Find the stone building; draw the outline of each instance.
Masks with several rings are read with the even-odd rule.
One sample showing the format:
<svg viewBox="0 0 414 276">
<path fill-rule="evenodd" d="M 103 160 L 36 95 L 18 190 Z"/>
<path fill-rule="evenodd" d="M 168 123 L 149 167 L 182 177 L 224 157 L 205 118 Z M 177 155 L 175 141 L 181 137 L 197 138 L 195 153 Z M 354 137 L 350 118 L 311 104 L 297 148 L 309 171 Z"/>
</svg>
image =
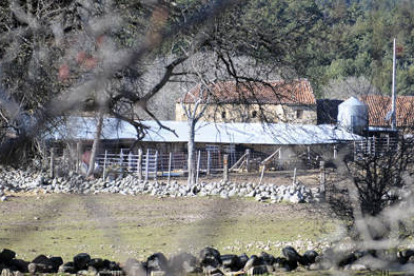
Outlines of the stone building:
<svg viewBox="0 0 414 276">
<path fill-rule="evenodd" d="M 195 104 L 199 102 L 198 112 L 203 109 L 204 113 L 201 120 L 212 122 L 233 122 L 256 123 L 261 122 L 278 123 L 301 124 L 317 124 L 317 107 L 315 97 L 310 82 L 305 79 L 287 81 L 283 80 L 262 82 L 240 82 L 230 81 L 220 82 L 207 86 L 197 85 L 176 102 L 176 121 L 186 121 L 187 117 L 183 109 L 183 105 L 190 110 L 194 108 Z"/>
</svg>

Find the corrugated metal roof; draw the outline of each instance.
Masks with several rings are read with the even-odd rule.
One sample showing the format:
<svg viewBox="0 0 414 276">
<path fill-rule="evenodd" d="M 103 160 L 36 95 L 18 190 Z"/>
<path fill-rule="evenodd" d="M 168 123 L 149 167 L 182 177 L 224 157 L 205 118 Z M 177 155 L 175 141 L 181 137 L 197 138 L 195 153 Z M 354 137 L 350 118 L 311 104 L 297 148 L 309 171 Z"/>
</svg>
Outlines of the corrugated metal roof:
<svg viewBox="0 0 414 276">
<path fill-rule="evenodd" d="M 207 87 L 211 97 L 209 102 L 220 103 L 238 103 L 281 104 L 292 104 L 315 105 L 316 103 L 315 97 L 310 82 L 304 78 L 299 80 L 283 80 L 260 82 L 252 82 L 248 81 L 242 82 L 228 81 L 218 82 Z M 199 98 L 201 86 L 200 83 L 184 95 L 184 103 L 194 103 L 194 98 Z M 207 93 L 205 93 L 205 99 L 207 99 Z"/>
<path fill-rule="evenodd" d="M 349 141 L 361 139 L 361 137 L 336 128 L 331 125 L 304 125 L 282 124 L 240 123 L 223 123 L 199 122 L 196 127 L 195 141 L 201 143 L 220 143 L 251 144 L 294 145 L 303 145 L 336 143 L 339 141 Z M 188 142 L 188 123 L 176 121 L 161 121 L 161 123 L 171 129 L 175 130 L 177 136 L 172 132 L 162 128 L 154 121 L 142 121 L 143 124 L 147 126 L 146 135 L 143 141 L 152 142 Z M 96 120 L 92 118 L 71 117 L 67 120 L 66 124 L 59 127 L 56 132 L 49 136 L 49 138 L 58 139 L 93 140 L 96 128 Z M 137 137 L 135 128 L 129 123 L 112 118 L 105 118 L 102 135 L 102 139 L 118 140 L 125 139 L 136 139 Z"/>
</svg>

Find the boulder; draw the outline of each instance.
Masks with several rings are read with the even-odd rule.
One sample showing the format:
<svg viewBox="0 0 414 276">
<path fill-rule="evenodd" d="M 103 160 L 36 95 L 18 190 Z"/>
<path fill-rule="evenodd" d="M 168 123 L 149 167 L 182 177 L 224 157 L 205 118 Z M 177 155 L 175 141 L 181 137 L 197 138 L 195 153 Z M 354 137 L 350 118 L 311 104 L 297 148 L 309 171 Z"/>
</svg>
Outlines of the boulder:
<svg viewBox="0 0 414 276">
<path fill-rule="evenodd" d="M 28 273 L 28 268 L 29 262 L 25 261 L 21 259 L 14 259 L 10 261 L 8 265 L 12 270 L 16 270 L 24 273 Z"/>
<path fill-rule="evenodd" d="M 285 258 L 289 261 L 294 261 L 298 262 L 301 258 L 301 257 L 297 251 L 291 246 L 287 246 L 282 249 L 282 253 Z"/>
<path fill-rule="evenodd" d="M 1 274 L 0 276 L 14 276 L 14 274 L 10 269 L 6 268 L 4 268 L 3 270 L 2 268 Z"/>
<path fill-rule="evenodd" d="M 14 251 L 7 249 L 3 249 L 1 253 L 0 254 L 0 263 L 2 263 L 6 264 L 11 261 L 11 260 L 15 258 L 16 254 Z"/>
<path fill-rule="evenodd" d="M 244 267 L 242 266 L 237 255 L 232 254 L 228 254 L 226 255 L 221 255 L 220 258 L 222 263 L 222 267 L 224 272 L 233 272 L 238 271 Z"/>
<path fill-rule="evenodd" d="M 58 272 L 59 267 L 63 262 L 63 260 L 60 264 L 58 259 L 56 259 L 52 260 L 47 257 L 44 255 L 40 255 L 33 259 L 32 261 L 28 266 L 28 271 L 33 274 L 34 273 L 54 273 Z"/>
<path fill-rule="evenodd" d="M 88 264 L 88 267 L 92 267 L 91 266 L 98 270 L 98 271 L 104 268 L 105 268 L 103 259 L 99 258 L 93 258 L 95 259 L 91 259 Z"/>
<path fill-rule="evenodd" d="M 276 271 L 279 271 L 277 270 L 288 272 L 293 270 L 297 268 L 298 266 L 297 262 L 293 260 L 289 260 L 285 258 L 281 257 L 277 257 L 279 258 L 275 258 L 275 262 L 274 262 L 273 266 Z"/>
<path fill-rule="evenodd" d="M 77 271 L 87 269 L 89 263 L 91 259 L 90 255 L 86 253 L 81 253 L 74 256 L 73 261 L 74 266 Z"/>
<path fill-rule="evenodd" d="M 147 269 L 150 273 L 153 271 L 167 271 L 168 269 L 168 261 L 166 257 L 161 253 L 156 253 L 147 258 Z"/>
<path fill-rule="evenodd" d="M 197 266 L 197 258 L 194 256 L 188 253 L 181 253 L 179 254 L 174 256 L 170 258 L 169 263 L 169 271 L 173 274 L 190 274 L 199 272 L 199 270 Z"/>
<path fill-rule="evenodd" d="M 262 275 L 272 273 L 274 270 L 272 266 L 264 265 L 259 265 L 251 268 L 250 269 L 250 270 L 246 272 L 250 275 Z"/>
<path fill-rule="evenodd" d="M 217 264 L 221 265 L 221 261 L 220 256 L 221 256 L 219 251 L 215 249 L 210 247 L 206 247 L 200 251 L 199 256 L 201 264 L 213 264 L 217 263 Z"/>
<path fill-rule="evenodd" d="M 200 251 L 199 256 L 200 263 L 202 267 L 204 273 L 209 273 L 213 274 L 219 267 L 222 264 L 219 251 L 213 248 L 207 247 Z"/>
<path fill-rule="evenodd" d="M 313 250 L 307 250 L 303 255 L 301 259 L 299 259 L 299 262 L 301 265 L 308 266 L 314 263 L 315 263 L 317 257 L 319 256 L 317 252 Z"/>
<path fill-rule="evenodd" d="M 134 259 L 128 259 L 122 267 L 122 268 L 126 275 L 131 276 L 146 276 L 147 274 L 147 270 L 145 264 Z"/>
<path fill-rule="evenodd" d="M 259 256 L 253 255 L 252 255 L 245 264 L 243 270 L 245 272 L 249 272 L 252 268 L 256 266 L 263 265 L 264 263 L 263 259 L 258 257 Z"/>
</svg>

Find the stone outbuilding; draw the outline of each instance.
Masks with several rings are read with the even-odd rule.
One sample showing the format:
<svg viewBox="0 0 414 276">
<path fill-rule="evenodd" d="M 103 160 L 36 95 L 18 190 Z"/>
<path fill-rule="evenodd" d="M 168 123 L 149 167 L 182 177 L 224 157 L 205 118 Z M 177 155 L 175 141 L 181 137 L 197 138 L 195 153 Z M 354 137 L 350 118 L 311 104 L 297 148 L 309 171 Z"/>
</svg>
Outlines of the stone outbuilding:
<svg viewBox="0 0 414 276">
<path fill-rule="evenodd" d="M 304 124 L 317 124 L 317 108 L 316 101 L 311 84 L 307 79 L 297 79 L 295 80 L 281 80 L 261 82 L 241 82 L 231 81 L 217 82 L 207 86 L 199 84 L 193 88 L 180 99 L 176 103 L 176 121 L 186 121 L 187 118 L 182 105 L 191 110 L 197 102 L 200 102 L 199 110 L 203 110 L 204 113 L 200 120 L 204 121 L 213 122 L 254 123 L 264 122 L 273 123 Z"/>
</svg>

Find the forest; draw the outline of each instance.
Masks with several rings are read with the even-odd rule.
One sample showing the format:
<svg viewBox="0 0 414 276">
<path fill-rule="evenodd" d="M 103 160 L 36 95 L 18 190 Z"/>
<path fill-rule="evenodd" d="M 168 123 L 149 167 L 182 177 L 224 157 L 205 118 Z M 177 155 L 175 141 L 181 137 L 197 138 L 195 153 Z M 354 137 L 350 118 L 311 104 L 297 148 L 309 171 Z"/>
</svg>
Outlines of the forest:
<svg viewBox="0 0 414 276">
<path fill-rule="evenodd" d="M 291 0 L 207 1 L 203 0 L 147 1 L 136 0 L 90 1 L 62 0 L 58 1 L 22 0 L 9 0 L 0 2 L 0 110 L 1 138 L 4 142 L 11 128 L 20 137 L 32 136 L 45 126 L 42 122 L 53 120 L 56 116 L 69 114 L 76 110 L 83 112 L 102 113 L 133 123 L 140 131 L 143 127 L 135 121 L 143 118 L 173 119 L 173 104 L 185 90 L 197 83 L 232 79 L 238 81 L 260 81 L 277 78 L 309 78 L 317 98 L 345 99 L 350 96 L 371 93 L 391 94 L 393 37 L 397 38 L 397 92 L 401 95 L 413 95 L 414 71 L 413 58 L 414 1 L 368 0 L 305 0 L 299 1 Z M 34 122 L 35 126 L 30 131 L 26 127 Z"/>
</svg>

